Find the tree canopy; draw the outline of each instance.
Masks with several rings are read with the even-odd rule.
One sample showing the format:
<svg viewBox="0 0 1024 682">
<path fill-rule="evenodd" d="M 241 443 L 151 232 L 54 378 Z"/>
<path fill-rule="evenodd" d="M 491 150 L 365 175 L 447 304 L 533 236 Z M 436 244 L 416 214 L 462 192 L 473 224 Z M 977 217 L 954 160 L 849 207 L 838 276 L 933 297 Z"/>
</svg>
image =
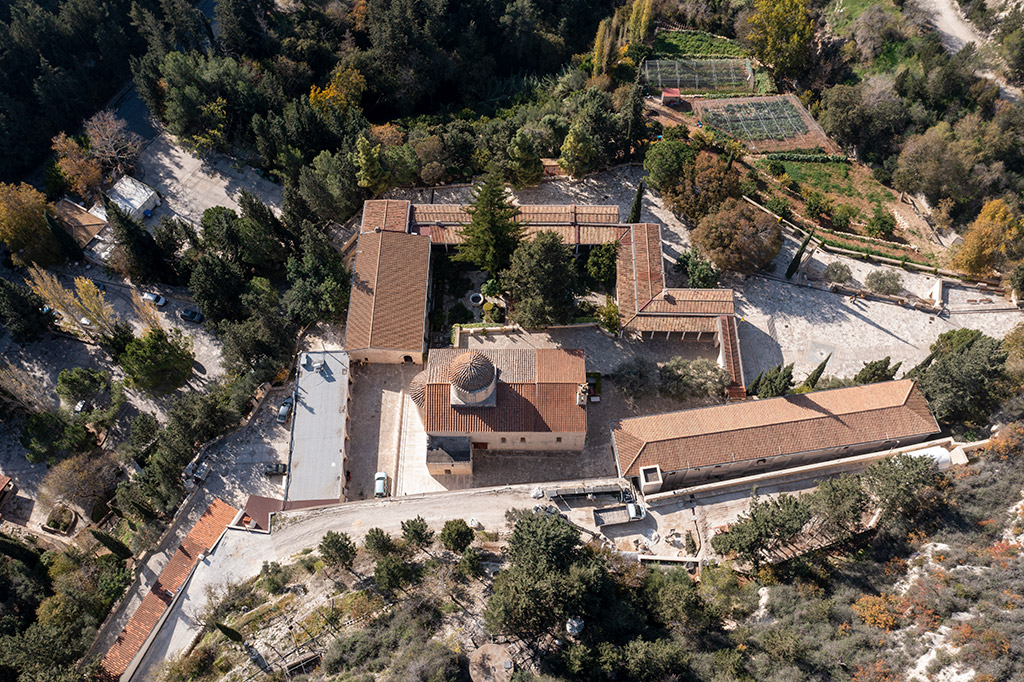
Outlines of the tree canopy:
<svg viewBox="0 0 1024 682">
<path fill-rule="evenodd" d="M 470 223 L 462 227 L 462 241 L 453 260 L 472 263 L 494 278 L 509 266 L 513 254 L 522 241 L 524 227 L 514 219 L 519 211 L 511 203 L 500 175 L 496 169 L 492 169 L 474 189 L 470 203 L 466 209 L 471 217 Z"/>
<path fill-rule="evenodd" d="M 726 199 L 718 212 L 704 217 L 693 232 L 694 243 L 720 270 L 750 273 L 766 265 L 777 255 L 782 243 L 781 232 L 778 222 L 770 216 L 744 202 L 734 199 Z"/>
<path fill-rule="evenodd" d="M 576 296 L 585 292 L 571 249 L 563 243 L 560 235 L 552 231 L 541 231 L 536 234 L 533 239 L 522 244 L 513 253 L 510 265 L 501 275 L 501 281 L 511 297 L 512 317 L 520 324 L 527 327 L 536 327 L 544 325 L 564 324 L 572 320 L 577 309 Z"/>
</svg>

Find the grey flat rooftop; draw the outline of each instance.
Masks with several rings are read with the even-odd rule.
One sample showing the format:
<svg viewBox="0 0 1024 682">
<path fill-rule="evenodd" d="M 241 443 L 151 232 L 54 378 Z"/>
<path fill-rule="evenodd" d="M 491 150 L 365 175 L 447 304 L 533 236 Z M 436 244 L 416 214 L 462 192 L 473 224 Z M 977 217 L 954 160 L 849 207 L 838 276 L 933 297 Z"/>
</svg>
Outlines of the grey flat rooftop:
<svg viewBox="0 0 1024 682">
<path fill-rule="evenodd" d="M 345 462 L 345 445 L 347 429 L 347 406 L 349 395 L 349 357 L 343 350 L 301 353 L 293 419 L 286 500 L 340 500 Z"/>
</svg>

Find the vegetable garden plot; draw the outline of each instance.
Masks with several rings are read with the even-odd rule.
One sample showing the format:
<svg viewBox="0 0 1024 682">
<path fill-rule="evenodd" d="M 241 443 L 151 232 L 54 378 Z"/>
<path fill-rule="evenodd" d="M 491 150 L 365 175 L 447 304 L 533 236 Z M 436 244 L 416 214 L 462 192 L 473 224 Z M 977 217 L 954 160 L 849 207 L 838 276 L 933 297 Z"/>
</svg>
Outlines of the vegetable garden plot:
<svg viewBox="0 0 1024 682">
<path fill-rule="evenodd" d="M 698 113 L 703 123 L 743 141 L 753 152 L 767 152 L 820 147 L 828 153 L 840 153 L 838 147 L 832 142 L 794 96 L 750 97 L 694 101 L 694 108 Z"/>
<path fill-rule="evenodd" d="M 676 88 L 686 92 L 743 91 L 753 91 L 755 84 L 754 75 L 748 59 L 678 59 L 674 60 L 646 60 L 643 67 L 646 83 L 658 88 Z"/>
</svg>

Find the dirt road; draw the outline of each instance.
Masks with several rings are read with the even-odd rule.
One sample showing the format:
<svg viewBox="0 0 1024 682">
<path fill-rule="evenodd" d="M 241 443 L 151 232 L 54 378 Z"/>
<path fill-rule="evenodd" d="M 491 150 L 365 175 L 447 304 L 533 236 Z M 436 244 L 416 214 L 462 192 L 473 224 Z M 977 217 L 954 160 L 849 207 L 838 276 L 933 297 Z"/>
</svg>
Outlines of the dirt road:
<svg viewBox="0 0 1024 682">
<path fill-rule="evenodd" d="M 929 14 L 936 30 L 939 34 L 946 49 L 954 54 L 971 42 L 975 43 L 979 48 L 988 44 L 988 39 L 981 33 L 964 17 L 956 0 L 917 0 L 919 7 Z M 975 74 L 993 81 L 999 85 L 1001 97 L 1010 101 L 1018 101 L 1024 93 L 1021 89 L 1008 83 L 998 72 L 1003 66 L 1001 58 L 996 55 L 996 70 L 981 70 Z"/>
</svg>

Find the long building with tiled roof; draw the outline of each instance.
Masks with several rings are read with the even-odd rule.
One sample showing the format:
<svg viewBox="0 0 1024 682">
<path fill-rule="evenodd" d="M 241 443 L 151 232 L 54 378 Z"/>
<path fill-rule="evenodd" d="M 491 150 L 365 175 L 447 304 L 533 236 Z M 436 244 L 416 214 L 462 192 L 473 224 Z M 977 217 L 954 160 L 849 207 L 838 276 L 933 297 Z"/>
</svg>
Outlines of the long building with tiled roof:
<svg viewBox="0 0 1024 682">
<path fill-rule="evenodd" d="M 582 350 L 552 349 L 499 349 L 471 351 L 454 349 L 431 349 L 425 369 L 411 381 L 409 394 L 420 409 L 428 439 L 445 441 L 441 446 L 458 445 L 461 452 L 476 450 L 583 450 L 587 427 L 585 362 Z"/>
<path fill-rule="evenodd" d="M 421 364 L 426 346 L 426 328 L 430 283 L 430 238 L 394 230 L 386 226 L 394 224 L 382 210 L 370 230 L 359 234 L 353 272 L 345 344 L 351 358 L 358 362 L 395 363 L 409 362 Z M 382 202 L 390 205 L 408 202 Z"/>
<path fill-rule="evenodd" d="M 214 500 L 184 539 L 111 647 L 101 661 L 101 676 L 108 680 L 117 680 L 128 670 L 179 591 L 188 579 L 203 553 L 210 551 L 227 527 L 238 514 L 238 510 L 219 499 Z"/>
<path fill-rule="evenodd" d="M 911 380 L 901 380 L 624 419 L 611 423 L 613 448 L 620 476 L 635 478 L 646 493 L 654 482 L 669 488 L 785 468 L 914 444 L 940 432 L 921 389 Z"/>
</svg>

